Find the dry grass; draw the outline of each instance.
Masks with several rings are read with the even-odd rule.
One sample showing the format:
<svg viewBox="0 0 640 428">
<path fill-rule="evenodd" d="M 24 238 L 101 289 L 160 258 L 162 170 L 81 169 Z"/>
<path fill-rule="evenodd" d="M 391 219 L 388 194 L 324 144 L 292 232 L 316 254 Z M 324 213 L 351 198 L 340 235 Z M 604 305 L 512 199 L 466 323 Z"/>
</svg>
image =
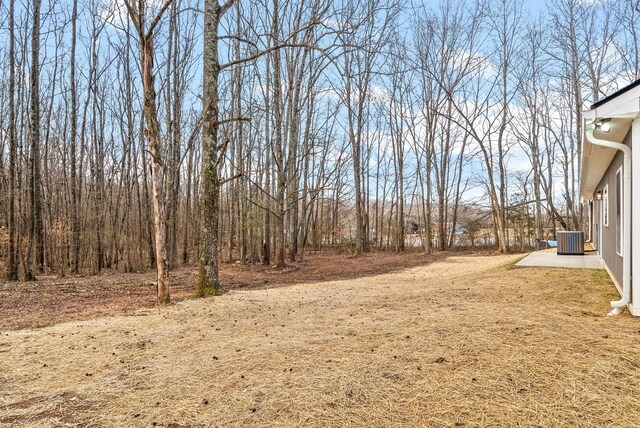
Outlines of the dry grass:
<svg viewBox="0 0 640 428">
<path fill-rule="evenodd" d="M 627 314 L 618 318 L 604 317 L 615 289 L 602 271 L 525 268 L 506 268 L 514 256 L 458 257 L 402 272 L 360 279 L 250 291 L 235 291 L 221 297 L 181 303 L 165 309 L 146 309 L 133 316 L 122 316 L 62 324 L 38 330 L 9 331 L 0 335 L 0 425 L 31 426 L 213 426 L 218 427 L 323 426 L 412 427 L 437 426 L 636 426 L 640 418 L 638 364 L 640 360 L 640 325 Z"/>
<path fill-rule="evenodd" d="M 129 315 L 142 308 L 156 306 L 156 272 L 134 273 L 123 273 L 115 271 L 106 271 L 99 275 L 58 277 L 54 276 L 39 276 L 37 281 L 0 281 L 0 331 L 51 326 L 62 322 L 85 320 L 108 315 Z M 423 251 L 401 253 L 375 252 L 353 257 L 333 251 L 322 251 L 304 255 L 304 260 L 288 263 L 286 268 L 280 269 L 258 263 L 221 263 L 220 275 L 223 288 L 230 290 L 244 290 L 294 284 L 351 279 L 388 273 L 423 265 L 446 258 L 455 253 L 449 252 L 439 252 L 426 256 Z M 197 267 L 182 267 L 171 271 L 169 277 L 172 302 L 178 302 L 192 296 L 197 279 Z M 0 262 L 0 273 L 4 269 Z M 475 254 L 483 254 L 482 250 Z"/>
</svg>

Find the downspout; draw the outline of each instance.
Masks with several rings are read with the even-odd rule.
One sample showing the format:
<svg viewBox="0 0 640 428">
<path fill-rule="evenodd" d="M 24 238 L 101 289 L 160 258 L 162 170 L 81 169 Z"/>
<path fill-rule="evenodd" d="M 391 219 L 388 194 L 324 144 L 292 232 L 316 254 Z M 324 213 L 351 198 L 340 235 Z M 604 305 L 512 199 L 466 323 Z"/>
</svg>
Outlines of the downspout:
<svg viewBox="0 0 640 428">
<path fill-rule="evenodd" d="M 622 151 L 624 155 L 623 172 L 623 202 L 624 206 L 623 215 L 623 230 L 620 232 L 623 239 L 622 255 L 623 259 L 623 274 L 622 295 L 620 300 L 610 302 L 613 309 L 607 315 L 612 316 L 621 314 L 630 301 L 631 287 L 631 192 L 632 166 L 632 152 L 631 148 L 624 144 L 607 141 L 596 138 L 593 134 L 594 129 L 589 129 L 585 131 L 587 139 L 591 144 Z"/>
</svg>

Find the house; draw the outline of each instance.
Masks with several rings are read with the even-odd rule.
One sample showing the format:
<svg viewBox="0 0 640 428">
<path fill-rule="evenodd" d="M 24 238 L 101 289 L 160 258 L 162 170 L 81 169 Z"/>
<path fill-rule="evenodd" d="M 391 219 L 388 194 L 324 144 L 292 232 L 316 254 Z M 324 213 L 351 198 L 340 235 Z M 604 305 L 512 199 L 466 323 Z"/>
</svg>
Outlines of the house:
<svg viewBox="0 0 640 428">
<path fill-rule="evenodd" d="M 617 315 L 627 307 L 633 315 L 640 316 L 640 97 L 640 79 L 630 85 L 593 104 L 590 110 L 583 112 L 582 168 L 580 179 L 581 196 L 587 208 L 587 238 L 594 246 L 621 296 L 619 300 L 611 302 L 612 308 L 610 315 Z"/>
</svg>

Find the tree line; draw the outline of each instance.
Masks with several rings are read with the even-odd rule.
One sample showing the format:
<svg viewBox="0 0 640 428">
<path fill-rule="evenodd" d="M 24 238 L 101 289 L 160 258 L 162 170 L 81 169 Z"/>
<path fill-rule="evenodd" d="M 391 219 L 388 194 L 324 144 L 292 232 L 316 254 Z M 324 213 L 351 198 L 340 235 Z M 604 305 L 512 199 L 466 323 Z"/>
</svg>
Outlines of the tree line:
<svg viewBox="0 0 640 428">
<path fill-rule="evenodd" d="M 598 2 L 563 0 L 531 12 L 518 0 L 412 2 L 399 0 L 228 0 L 220 4 L 217 0 L 12 0 L 0 2 L 0 189 L 1 254 L 8 279 L 34 280 L 38 274 L 94 274 L 106 269 L 127 271 L 158 270 L 158 304 L 169 301 L 168 271 L 182 265 L 199 264 L 198 295 L 220 294 L 219 261 L 258 262 L 280 266 L 303 257 L 305 252 L 342 244 L 356 255 L 374 249 L 404 251 L 409 244 L 430 252 L 475 242 L 482 230 L 501 253 L 551 237 L 557 229 L 579 229 L 584 220 L 578 192 L 581 152 L 581 111 L 620 85 L 639 78 L 638 6 L 636 1 Z"/>
</svg>

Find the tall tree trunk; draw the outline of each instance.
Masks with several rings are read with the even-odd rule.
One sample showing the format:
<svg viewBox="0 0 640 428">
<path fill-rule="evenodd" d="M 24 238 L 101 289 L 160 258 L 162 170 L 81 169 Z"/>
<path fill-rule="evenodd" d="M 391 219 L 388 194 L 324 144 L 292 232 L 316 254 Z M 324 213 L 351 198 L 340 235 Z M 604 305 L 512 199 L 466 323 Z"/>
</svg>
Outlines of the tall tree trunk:
<svg viewBox="0 0 640 428">
<path fill-rule="evenodd" d="M 35 260 L 40 272 L 44 272 L 44 247 L 42 205 L 41 195 L 40 152 L 40 58 L 40 16 L 41 0 L 33 0 L 32 51 L 30 79 L 31 92 L 30 103 L 31 110 L 30 121 L 30 183 L 31 217 L 30 252 L 35 249 Z M 34 280 L 36 276 L 28 275 L 28 280 Z M 28 263 L 32 263 L 32 257 L 29 257 Z"/>
<path fill-rule="evenodd" d="M 158 117 L 157 100 L 155 88 L 154 63 L 154 49 L 153 44 L 154 30 L 166 8 L 170 5 L 171 0 L 167 1 L 158 13 L 147 30 L 144 24 L 145 5 L 143 0 L 138 0 L 137 12 L 127 0 L 125 3 L 130 15 L 136 25 L 139 37 L 142 71 L 142 80 L 144 95 L 143 113 L 146 124 L 144 134 L 148 142 L 151 159 L 152 197 L 154 216 L 155 256 L 157 273 L 157 304 L 162 306 L 170 302 L 169 285 L 167 274 L 168 267 L 166 245 L 166 218 L 164 192 L 164 163 L 162 159 L 162 150 L 160 128 Z"/>
<path fill-rule="evenodd" d="M 144 98 L 144 113 L 146 124 L 145 134 L 149 144 L 152 173 L 152 187 L 155 231 L 155 245 L 157 276 L 157 305 L 163 305 L 169 303 L 170 299 L 168 278 L 167 278 L 166 225 L 164 198 L 164 166 L 162 158 L 160 138 L 160 128 L 157 115 L 155 84 L 153 65 L 153 47 L 151 37 L 141 39 L 143 74 Z"/>
<path fill-rule="evenodd" d="M 201 297 L 209 295 L 218 295 L 224 292 L 219 280 L 219 248 L 218 233 L 220 202 L 220 193 L 221 181 L 219 175 L 219 166 L 223 149 L 218 142 L 219 118 L 219 104 L 218 85 L 220 70 L 218 47 L 218 30 L 221 16 L 225 11 L 216 0 L 205 0 L 204 21 L 204 46 L 203 63 L 204 67 L 203 82 L 203 121 L 202 142 L 203 146 L 202 161 L 201 223 L 199 276 L 196 286 L 195 295 Z M 226 3 L 225 8 L 231 7 L 232 3 Z"/>
<path fill-rule="evenodd" d="M 285 163 L 283 131 L 283 117 L 281 73 L 281 65 L 280 52 L 276 50 L 273 56 L 273 101 L 275 134 L 274 145 L 273 149 L 276 162 L 277 179 L 276 200 L 276 267 L 282 267 L 286 266 L 285 257 L 286 238 L 285 235 L 286 216 L 285 201 L 285 190 L 287 182 Z M 278 13 L 279 9 L 278 0 L 274 0 L 273 5 L 272 36 L 275 44 L 278 44 L 279 30 L 279 26 Z"/>
<path fill-rule="evenodd" d="M 9 5 L 9 81 L 8 85 L 9 109 L 9 122 L 8 127 L 9 147 L 9 187 L 8 226 L 9 230 L 8 247 L 7 280 L 18 280 L 18 259 L 16 253 L 16 236 L 17 226 L 15 213 L 16 207 L 16 178 L 17 148 L 16 121 L 15 114 L 16 110 L 15 105 L 15 70 L 16 66 L 15 49 L 15 36 L 14 32 L 15 20 L 15 2 L 10 0 Z"/>
<path fill-rule="evenodd" d="M 71 214 L 70 218 L 71 234 L 71 265 L 70 269 L 72 274 L 77 274 L 79 270 L 80 230 L 80 224 L 78 208 L 77 173 L 77 141 L 77 100 L 76 69 L 76 53 L 77 31 L 77 12 L 78 0 L 73 0 L 72 25 L 70 69 L 70 94 L 71 98 L 70 151 L 70 208 Z"/>
</svg>

